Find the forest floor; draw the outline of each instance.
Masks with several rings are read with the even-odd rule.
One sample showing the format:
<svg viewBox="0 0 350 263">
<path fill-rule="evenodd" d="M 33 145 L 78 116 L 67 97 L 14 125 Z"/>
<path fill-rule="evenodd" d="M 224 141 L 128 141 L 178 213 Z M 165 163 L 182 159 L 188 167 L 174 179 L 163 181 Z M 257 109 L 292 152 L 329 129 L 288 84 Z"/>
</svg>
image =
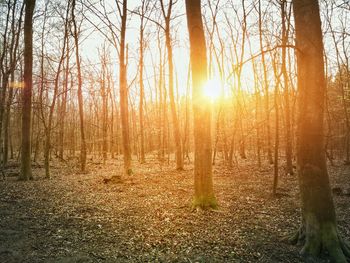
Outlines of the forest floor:
<svg viewBox="0 0 350 263">
<path fill-rule="evenodd" d="M 35 180 L 27 182 L 19 182 L 15 176 L 10 176 L 4 181 L 0 181 L 0 263 L 19 262 L 58 262 L 63 263 L 84 262 L 302 262 L 299 252 L 300 247 L 283 242 L 283 238 L 297 230 L 299 222 L 299 194 L 296 176 L 287 175 L 281 170 L 278 193 L 278 197 L 273 197 L 271 193 L 273 174 L 271 165 L 258 169 L 255 163 L 240 159 L 238 167 L 229 168 L 219 163 L 214 166 L 214 188 L 220 208 L 216 211 L 193 211 L 190 206 L 193 193 L 193 165 L 187 165 L 184 172 L 176 172 L 173 165 L 162 165 L 155 161 L 150 160 L 145 164 L 134 164 L 134 175 L 112 183 L 103 179 L 122 173 L 122 160 L 110 160 L 104 165 L 97 161 L 89 163 L 88 174 L 78 174 L 78 164 L 53 163 L 51 180 L 43 179 L 43 168 L 37 167 L 33 169 Z M 350 197 L 346 195 L 335 195 L 335 200 L 340 232 L 349 242 L 350 232 Z M 338 166 L 329 168 L 332 186 L 338 186 L 346 190 L 350 189 L 350 166 Z M 12 167 L 6 172 L 16 174 L 18 168 Z"/>
</svg>

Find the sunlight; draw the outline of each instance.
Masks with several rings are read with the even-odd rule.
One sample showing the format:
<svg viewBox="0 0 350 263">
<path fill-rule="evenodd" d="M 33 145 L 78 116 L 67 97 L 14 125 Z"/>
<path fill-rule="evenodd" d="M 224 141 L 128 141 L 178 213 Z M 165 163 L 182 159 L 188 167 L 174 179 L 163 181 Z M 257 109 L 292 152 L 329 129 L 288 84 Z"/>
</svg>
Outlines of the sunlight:
<svg viewBox="0 0 350 263">
<path fill-rule="evenodd" d="M 220 80 L 216 78 L 215 78 L 207 81 L 203 89 L 203 92 L 204 96 L 210 99 L 213 101 L 217 100 L 222 95 L 221 86 L 222 85 Z"/>
<path fill-rule="evenodd" d="M 11 87 L 15 89 L 19 89 L 24 88 L 24 82 L 14 81 L 15 82 L 10 82 L 9 85 L 9 87 Z"/>
</svg>

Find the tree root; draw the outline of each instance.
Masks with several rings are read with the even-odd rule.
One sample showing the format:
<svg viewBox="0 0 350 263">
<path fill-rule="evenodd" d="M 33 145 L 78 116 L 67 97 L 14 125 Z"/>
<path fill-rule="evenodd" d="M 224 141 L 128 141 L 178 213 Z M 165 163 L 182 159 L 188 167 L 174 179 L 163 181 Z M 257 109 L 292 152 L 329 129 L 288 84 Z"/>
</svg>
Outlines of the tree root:
<svg viewBox="0 0 350 263">
<path fill-rule="evenodd" d="M 215 197 L 213 196 L 203 196 L 197 197 L 195 196 L 192 202 L 192 209 L 194 210 L 199 209 L 203 210 L 212 209 L 218 209 L 218 205 Z"/>
<path fill-rule="evenodd" d="M 305 226 L 301 226 L 297 232 L 290 237 L 283 239 L 293 245 L 301 245 L 303 246 L 300 253 L 304 258 L 307 262 L 318 262 L 317 258 L 319 257 L 322 252 L 327 252 L 332 262 L 339 263 L 345 263 L 350 262 L 350 246 L 340 237 L 336 228 L 333 224 L 326 224 L 319 229 L 312 229 L 306 230 Z"/>
<path fill-rule="evenodd" d="M 283 240 L 284 241 L 293 245 L 296 245 L 305 243 L 305 232 L 304 227 L 301 226 L 298 231 L 296 231 L 293 235 L 285 237 Z"/>
<path fill-rule="evenodd" d="M 344 254 L 348 259 L 349 263 L 350 261 L 350 245 L 340 237 L 339 237 L 341 248 Z"/>
</svg>

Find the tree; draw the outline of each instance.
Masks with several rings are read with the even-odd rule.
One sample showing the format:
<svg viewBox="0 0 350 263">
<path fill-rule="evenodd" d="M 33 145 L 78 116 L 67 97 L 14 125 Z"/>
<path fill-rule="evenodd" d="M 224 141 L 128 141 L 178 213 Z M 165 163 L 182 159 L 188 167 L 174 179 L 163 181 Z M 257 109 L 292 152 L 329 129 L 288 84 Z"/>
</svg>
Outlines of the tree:
<svg viewBox="0 0 350 263">
<path fill-rule="evenodd" d="M 262 21 L 263 16 L 261 8 L 261 0 L 259 0 L 258 3 L 258 12 L 259 18 L 258 22 L 259 30 L 259 41 L 261 52 L 261 58 L 263 70 L 264 81 L 263 85 L 264 87 L 265 97 L 264 102 L 266 117 L 266 132 L 267 148 L 268 160 L 270 164 L 273 164 L 273 161 L 271 147 L 271 136 L 270 117 L 270 113 L 269 92 L 269 86 L 267 68 L 265 57 L 265 53 L 263 49 L 263 19 Z"/>
<path fill-rule="evenodd" d="M 286 23 L 290 21 L 287 16 L 286 8 L 287 9 L 287 0 L 282 0 L 280 4 L 281 6 L 282 30 L 282 63 L 281 68 L 283 76 L 284 86 L 285 113 L 285 120 L 286 154 L 286 170 L 287 174 L 293 174 L 292 151 L 291 125 L 290 101 L 289 83 L 289 79 L 286 66 L 287 61 L 286 54 L 286 46 L 288 41 L 289 27 L 289 22 L 287 28 Z"/>
<path fill-rule="evenodd" d="M 188 30 L 190 39 L 190 53 L 192 76 L 192 88 L 194 123 L 194 173 L 195 194 L 193 204 L 193 208 L 217 208 L 217 202 L 214 194 L 212 176 L 212 164 L 211 159 L 212 153 L 211 130 L 211 104 L 205 99 L 203 91 L 204 85 L 207 79 L 207 63 L 205 38 L 202 19 L 201 8 L 201 0 L 186 0 L 186 10 Z"/>
<path fill-rule="evenodd" d="M 65 56 L 68 37 L 68 30 L 69 18 L 68 20 L 70 5 L 69 1 L 66 8 L 66 12 L 64 20 L 64 28 L 63 43 L 61 52 L 57 67 L 57 68 L 54 80 L 54 89 L 51 102 L 49 106 L 49 115 L 46 121 L 42 110 L 42 117 L 44 125 L 45 133 L 45 140 L 44 155 L 45 159 L 44 163 L 45 169 L 45 176 L 48 180 L 50 177 L 50 154 L 52 146 L 51 143 L 51 137 L 52 129 L 54 118 L 54 113 L 59 90 L 59 81 L 60 77 L 61 69 L 63 65 Z"/>
<path fill-rule="evenodd" d="M 108 145 L 108 134 L 107 136 L 108 130 L 108 98 L 110 86 L 108 72 L 107 64 L 108 62 L 108 57 L 107 52 L 108 50 L 105 45 L 102 50 L 101 59 L 100 57 L 101 63 L 101 67 L 100 88 L 100 93 L 102 101 L 102 110 L 101 114 L 102 124 L 102 147 L 103 163 L 105 164 L 107 159 Z M 111 124 L 112 126 L 112 122 L 111 120 Z"/>
<path fill-rule="evenodd" d="M 140 161 L 141 163 L 145 163 L 144 134 L 144 108 L 143 110 L 144 104 L 144 52 L 145 46 L 144 33 L 146 25 L 148 20 L 146 22 L 145 19 L 145 15 L 149 8 L 150 1 L 147 1 L 147 3 L 143 0 L 141 5 L 140 26 L 139 28 L 140 32 L 140 37 L 139 41 L 140 45 L 139 66 L 139 71 L 140 77 L 139 75 L 140 95 L 139 107 L 140 137 Z"/>
<path fill-rule="evenodd" d="M 124 174 L 132 174 L 131 161 L 131 154 L 129 132 L 128 104 L 128 96 L 127 77 L 125 53 L 126 50 L 125 45 L 126 23 L 127 15 L 127 0 L 123 0 L 122 11 L 119 4 L 117 1 L 117 5 L 121 19 L 120 40 L 120 48 L 119 52 L 120 64 L 119 72 L 120 98 L 120 109 L 122 128 L 123 153 L 124 161 Z"/>
<path fill-rule="evenodd" d="M 72 0 L 71 19 L 72 19 L 73 27 L 73 34 L 75 46 L 75 51 L 77 68 L 78 80 L 78 100 L 79 110 L 80 124 L 81 146 L 80 157 L 81 167 L 81 171 L 85 173 L 86 167 L 86 158 L 87 154 L 85 137 L 84 120 L 84 109 L 83 105 L 82 84 L 81 67 L 79 51 L 79 34 L 75 14 L 76 1 Z"/>
<path fill-rule="evenodd" d="M 35 7 L 35 0 L 26 0 L 25 3 L 24 35 L 24 85 L 22 97 L 22 135 L 21 158 L 21 164 L 20 175 L 19 180 L 25 180 L 32 179 L 31 160 L 31 113 L 32 91 L 33 82 L 32 84 L 33 58 L 33 15 Z"/>
<path fill-rule="evenodd" d="M 297 163 L 298 174 L 302 205 L 302 224 L 300 229 L 293 239 L 294 242 L 301 241 L 305 242 L 302 252 L 303 255 L 316 257 L 320 254 L 322 250 L 326 250 L 334 262 L 347 262 L 346 257 L 350 257 L 350 249 L 345 244 L 340 237 L 337 229 L 335 209 L 331 192 L 326 162 L 324 147 L 323 120 L 324 115 L 325 85 L 323 49 L 320 14 L 318 0 L 294 0 L 293 5 L 296 35 L 298 88 L 299 103 L 298 118 Z"/>
<path fill-rule="evenodd" d="M 69 37 L 67 40 L 66 50 L 66 54 L 64 70 L 64 82 L 61 101 L 59 109 L 59 114 L 60 118 L 59 125 L 58 146 L 59 156 L 60 160 L 64 160 L 64 141 L 65 129 L 66 125 L 65 123 L 67 107 L 68 88 L 69 76 L 69 70 L 70 56 L 70 52 Z"/>
<path fill-rule="evenodd" d="M 171 39 L 170 24 L 171 20 L 172 10 L 174 4 L 173 0 L 170 0 L 167 11 L 165 11 L 163 0 L 160 0 L 162 12 L 165 22 L 165 30 L 166 44 L 168 59 L 169 81 L 168 86 L 169 84 L 169 94 L 170 106 L 172 115 L 173 123 L 174 137 L 176 149 L 176 170 L 183 170 L 183 161 L 182 150 L 181 139 L 180 126 L 178 118 L 175 100 L 174 93 L 174 80 L 173 57 L 173 53 Z"/>
<path fill-rule="evenodd" d="M 0 100 L 1 104 L 0 109 L 0 149 L 2 145 L 1 140 L 2 142 L 2 120 L 3 122 L 4 135 L 3 138 L 4 143 L 3 158 L 3 165 L 7 165 L 6 164 L 8 160 L 10 120 L 11 116 L 11 104 L 13 100 L 14 94 L 14 88 L 15 68 L 17 64 L 17 60 L 19 49 L 19 45 L 22 27 L 22 21 L 24 6 L 26 5 L 22 4 L 21 5 L 20 11 L 19 15 L 17 24 L 16 22 L 16 17 L 17 1 L 14 1 L 12 5 L 12 21 L 6 21 L 11 24 L 11 39 L 10 44 L 8 49 L 4 48 L 0 61 L 2 76 L 2 91 L 0 95 L 1 99 Z M 4 60 L 6 52 L 9 57 L 8 62 L 8 66 L 5 66 Z M 5 109 L 5 96 L 8 85 L 8 94 Z M 8 82 L 10 75 L 11 83 Z M 6 32 L 4 35 L 6 41 Z"/>
</svg>

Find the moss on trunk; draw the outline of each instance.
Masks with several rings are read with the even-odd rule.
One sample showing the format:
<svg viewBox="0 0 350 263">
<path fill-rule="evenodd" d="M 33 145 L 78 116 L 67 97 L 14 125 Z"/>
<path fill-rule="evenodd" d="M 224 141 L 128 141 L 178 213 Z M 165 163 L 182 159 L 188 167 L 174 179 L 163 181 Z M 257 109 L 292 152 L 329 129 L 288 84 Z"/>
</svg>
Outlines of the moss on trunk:
<svg viewBox="0 0 350 263">
<path fill-rule="evenodd" d="M 217 209 L 218 207 L 217 201 L 215 197 L 216 196 L 195 196 L 193 199 L 192 204 L 192 208 L 194 209 L 198 208 L 203 209 Z"/>
</svg>

